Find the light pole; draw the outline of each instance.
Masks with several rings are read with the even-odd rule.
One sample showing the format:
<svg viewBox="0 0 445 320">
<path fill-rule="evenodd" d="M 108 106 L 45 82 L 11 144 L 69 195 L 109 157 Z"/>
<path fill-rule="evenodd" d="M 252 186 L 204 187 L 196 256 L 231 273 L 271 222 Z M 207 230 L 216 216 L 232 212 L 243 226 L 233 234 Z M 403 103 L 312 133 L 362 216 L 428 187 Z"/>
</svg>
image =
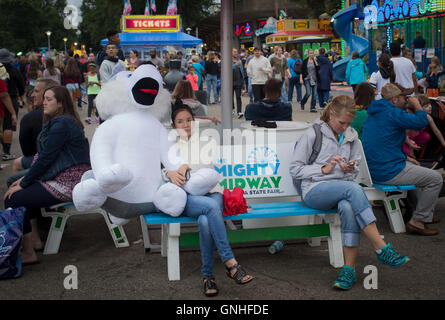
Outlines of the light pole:
<svg viewBox="0 0 445 320">
<path fill-rule="evenodd" d="M 188 33 L 189 35 L 192 29 L 188 27 L 189 28 L 186 28 L 187 35 Z"/>
<path fill-rule="evenodd" d="M 66 43 L 68 39 L 65 37 L 63 39 L 64 43 L 65 53 L 65 56 L 67 54 Z"/>
<path fill-rule="evenodd" d="M 50 50 L 50 41 L 51 31 L 47 31 L 46 34 L 48 37 L 48 53 Z"/>
</svg>

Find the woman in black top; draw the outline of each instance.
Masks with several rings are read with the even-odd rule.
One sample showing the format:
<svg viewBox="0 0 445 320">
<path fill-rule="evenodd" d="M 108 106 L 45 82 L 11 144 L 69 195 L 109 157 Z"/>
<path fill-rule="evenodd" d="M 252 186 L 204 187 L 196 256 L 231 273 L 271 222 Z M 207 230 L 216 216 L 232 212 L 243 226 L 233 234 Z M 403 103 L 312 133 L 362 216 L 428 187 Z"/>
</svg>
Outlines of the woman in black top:
<svg viewBox="0 0 445 320">
<path fill-rule="evenodd" d="M 215 60 L 215 54 L 213 51 L 209 51 L 207 57 L 207 59 L 205 63 L 206 81 L 207 89 L 207 104 L 211 104 L 210 101 L 210 97 L 212 89 L 213 87 L 214 103 L 217 103 L 218 99 L 217 87 L 218 65 L 218 64 Z"/>
</svg>

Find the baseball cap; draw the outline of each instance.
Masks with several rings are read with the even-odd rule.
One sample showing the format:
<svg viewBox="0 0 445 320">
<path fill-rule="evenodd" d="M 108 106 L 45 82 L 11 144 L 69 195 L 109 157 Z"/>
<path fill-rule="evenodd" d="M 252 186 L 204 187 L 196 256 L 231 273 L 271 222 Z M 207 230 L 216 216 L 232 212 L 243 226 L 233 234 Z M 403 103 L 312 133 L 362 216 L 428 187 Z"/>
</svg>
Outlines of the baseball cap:
<svg viewBox="0 0 445 320">
<path fill-rule="evenodd" d="M 389 84 L 384 85 L 381 90 L 381 94 L 383 98 L 389 100 L 397 96 L 402 95 L 406 95 L 397 85 L 392 83 L 387 83 Z"/>
</svg>

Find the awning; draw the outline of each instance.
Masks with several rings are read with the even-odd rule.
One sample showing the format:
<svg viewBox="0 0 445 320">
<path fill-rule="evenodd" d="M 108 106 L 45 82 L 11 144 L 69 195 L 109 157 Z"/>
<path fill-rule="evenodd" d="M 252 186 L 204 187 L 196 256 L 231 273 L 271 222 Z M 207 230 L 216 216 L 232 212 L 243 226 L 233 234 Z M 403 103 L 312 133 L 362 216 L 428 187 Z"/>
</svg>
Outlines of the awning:
<svg viewBox="0 0 445 320">
<path fill-rule="evenodd" d="M 306 31 L 282 31 L 266 36 L 266 44 L 268 45 L 286 43 L 293 43 L 294 41 L 303 37 L 305 38 L 312 37 L 320 37 L 320 39 L 327 40 L 333 36 L 331 31 L 320 31 L 308 30 Z"/>
<path fill-rule="evenodd" d="M 158 46 L 175 45 L 179 45 L 185 48 L 190 47 L 195 47 L 200 44 L 202 44 L 202 40 L 182 32 L 172 33 L 162 32 L 157 33 L 121 33 L 119 34 L 121 42 L 120 45 L 123 46 Z M 100 42 L 102 46 L 108 44 L 108 39 L 104 39 Z"/>
</svg>

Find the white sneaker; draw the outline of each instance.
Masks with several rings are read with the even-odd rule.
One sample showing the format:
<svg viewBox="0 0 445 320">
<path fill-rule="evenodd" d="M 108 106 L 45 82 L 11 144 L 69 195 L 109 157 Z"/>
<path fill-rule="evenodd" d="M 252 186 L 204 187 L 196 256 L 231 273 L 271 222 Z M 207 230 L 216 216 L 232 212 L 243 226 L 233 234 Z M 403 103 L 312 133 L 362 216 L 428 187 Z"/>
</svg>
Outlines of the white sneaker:
<svg viewBox="0 0 445 320">
<path fill-rule="evenodd" d="M 118 226 L 122 226 L 130 222 L 130 220 L 129 219 L 125 219 L 117 217 L 114 216 L 108 213 L 107 213 L 110 220 L 112 224 L 114 224 Z"/>
<path fill-rule="evenodd" d="M 238 114 L 238 119 L 242 118 L 244 115 L 244 113 L 240 112 Z"/>
</svg>

